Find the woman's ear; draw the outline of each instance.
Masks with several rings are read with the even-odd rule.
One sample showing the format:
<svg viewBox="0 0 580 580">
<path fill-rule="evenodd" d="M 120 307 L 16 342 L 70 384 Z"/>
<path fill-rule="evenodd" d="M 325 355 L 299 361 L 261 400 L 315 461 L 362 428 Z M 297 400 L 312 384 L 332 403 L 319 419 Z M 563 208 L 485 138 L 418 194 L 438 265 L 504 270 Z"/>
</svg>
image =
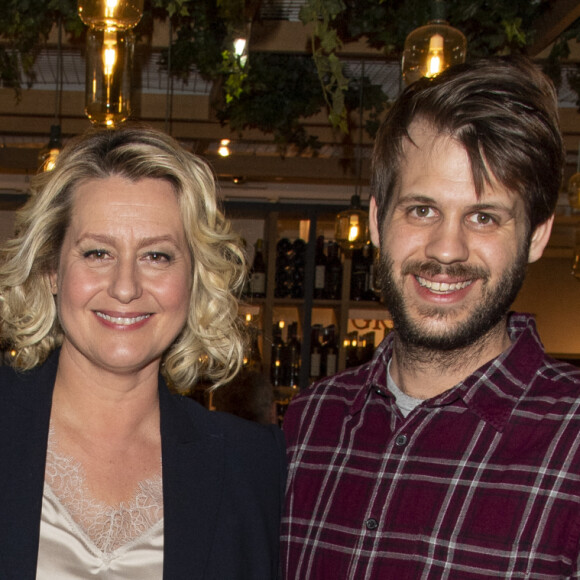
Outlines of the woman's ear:
<svg viewBox="0 0 580 580">
<path fill-rule="evenodd" d="M 550 237 L 554 219 L 554 214 L 549 219 L 537 226 L 532 234 L 528 256 L 528 264 L 536 261 L 541 257 Z"/>
<path fill-rule="evenodd" d="M 57 278 L 57 272 L 55 271 L 49 274 L 48 278 L 52 294 L 56 295 L 58 291 Z"/>
<path fill-rule="evenodd" d="M 380 239 L 379 231 L 378 216 L 378 210 L 375 198 L 371 196 L 369 207 L 369 229 L 372 243 L 376 248 L 380 247 L 379 243 Z"/>
</svg>

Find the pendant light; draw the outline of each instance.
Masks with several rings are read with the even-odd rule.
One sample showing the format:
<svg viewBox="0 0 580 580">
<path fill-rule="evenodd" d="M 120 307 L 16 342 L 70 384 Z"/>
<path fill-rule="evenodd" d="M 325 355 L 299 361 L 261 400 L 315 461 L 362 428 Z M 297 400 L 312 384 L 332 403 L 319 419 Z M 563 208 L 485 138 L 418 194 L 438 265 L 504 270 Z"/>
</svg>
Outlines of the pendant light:
<svg viewBox="0 0 580 580">
<path fill-rule="evenodd" d="M 402 63 L 402 72 L 404 81 L 408 85 L 423 77 L 432 77 L 453 65 L 465 62 L 467 47 L 467 41 L 462 32 L 451 26 L 446 20 L 446 5 L 444 0 L 432 0 L 431 7 L 432 20 L 426 25 L 413 30 L 407 37 L 405 41 Z"/>
<path fill-rule="evenodd" d="M 343 250 L 362 249 L 368 240 L 368 213 L 361 207 L 362 171 L 362 147 L 363 125 L 363 97 L 364 75 L 364 60 L 361 66 L 361 74 L 359 92 L 359 144 L 357 150 L 357 157 L 356 184 L 355 193 L 351 198 L 349 208 L 342 211 L 337 214 L 335 224 L 335 239 Z"/>
<path fill-rule="evenodd" d="M 134 36 L 132 30 L 138 23 L 142 15 L 144 0 L 78 0 L 78 13 L 81 19 L 89 28 L 87 34 L 86 59 L 85 112 L 92 124 L 110 127 L 118 126 L 131 115 L 130 95 L 131 91 L 131 78 L 134 47 Z"/>
<path fill-rule="evenodd" d="M 56 77 L 55 83 L 56 87 L 55 96 L 55 110 L 54 121 L 50 128 L 50 134 L 48 144 L 39 151 L 38 162 L 39 172 L 50 171 L 54 168 L 56 160 L 63 147 L 61 137 L 61 129 L 60 120 L 62 92 L 62 19 L 59 15 L 58 22 L 58 35 L 57 54 Z"/>
</svg>

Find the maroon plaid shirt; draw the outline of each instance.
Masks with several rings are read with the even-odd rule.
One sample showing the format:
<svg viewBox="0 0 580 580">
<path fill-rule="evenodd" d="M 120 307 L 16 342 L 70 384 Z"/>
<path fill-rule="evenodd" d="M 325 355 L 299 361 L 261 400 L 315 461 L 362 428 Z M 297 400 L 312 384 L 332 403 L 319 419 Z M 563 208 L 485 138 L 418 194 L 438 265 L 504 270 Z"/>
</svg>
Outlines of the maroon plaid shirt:
<svg viewBox="0 0 580 580">
<path fill-rule="evenodd" d="M 421 404 L 404 420 L 386 386 L 386 370 L 392 348 L 392 338 L 382 342 L 372 362 L 324 380 L 294 398 L 285 418 L 290 466 L 286 515 L 283 520 L 283 569 L 286 580 L 328 579 L 337 580 L 436 578 L 469 579 L 580 577 L 580 369 L 550 359 L 544 353 L 531 317 L 513 314 L 508 324 L 513 346 L 452 389 Z"/>
</svg>

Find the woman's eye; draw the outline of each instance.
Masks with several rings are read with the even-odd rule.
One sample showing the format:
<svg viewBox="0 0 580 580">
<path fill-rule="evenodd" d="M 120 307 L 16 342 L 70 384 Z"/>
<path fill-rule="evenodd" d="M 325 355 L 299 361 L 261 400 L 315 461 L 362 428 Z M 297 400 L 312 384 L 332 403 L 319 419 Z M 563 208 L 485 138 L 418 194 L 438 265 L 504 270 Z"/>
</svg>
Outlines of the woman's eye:
<svg viewBox="0 0 580 580">
<path fill-rule="evenodd" d="M 172 259 L 171 258 L 168 254 L 160 252 L 149 252 L 147 255 L 148 259 L 153 262 L 158 263 L 164 263 L 168 262 Z"/>
<path fill-rule="evenodd" d="M 90 258 L 100 260 L 105 259 L 109 255 L 107 251 L 106 250 L 98 249 L 95 249 L 84 252 L 83 256 L 86 258 Z"/>
</svg>

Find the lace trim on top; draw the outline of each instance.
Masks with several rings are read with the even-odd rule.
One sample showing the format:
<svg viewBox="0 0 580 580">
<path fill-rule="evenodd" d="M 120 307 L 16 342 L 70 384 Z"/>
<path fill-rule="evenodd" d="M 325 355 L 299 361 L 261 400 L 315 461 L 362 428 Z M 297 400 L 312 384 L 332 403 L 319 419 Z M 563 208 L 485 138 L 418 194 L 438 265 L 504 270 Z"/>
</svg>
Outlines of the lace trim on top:
<svg viewBox="0 0 580 580">
<path fill-rule="evenodd" d="M 74 521 L 101 552 L 109 554 L 144 534 L 163 519 L 163 495 L 161 475 L 140 482 L 134 497 L 130 500 L 111 506 L 92 497 L 87 486 L 84 470 L 80 462 L 59 452 L 52 429 L 49 434 L 45 478 L 46 483 Z"/>
</svg>

